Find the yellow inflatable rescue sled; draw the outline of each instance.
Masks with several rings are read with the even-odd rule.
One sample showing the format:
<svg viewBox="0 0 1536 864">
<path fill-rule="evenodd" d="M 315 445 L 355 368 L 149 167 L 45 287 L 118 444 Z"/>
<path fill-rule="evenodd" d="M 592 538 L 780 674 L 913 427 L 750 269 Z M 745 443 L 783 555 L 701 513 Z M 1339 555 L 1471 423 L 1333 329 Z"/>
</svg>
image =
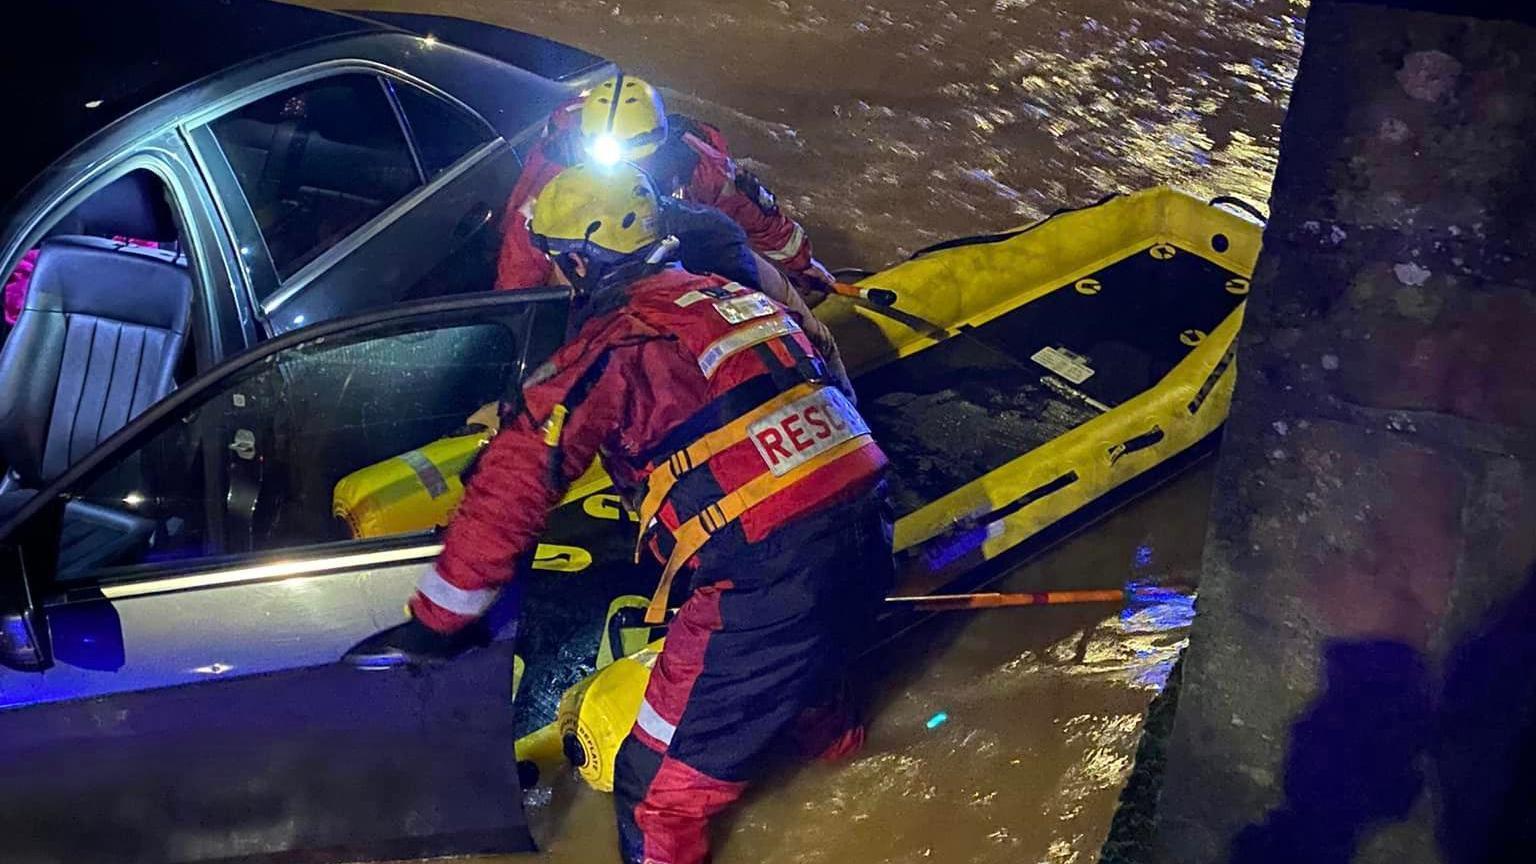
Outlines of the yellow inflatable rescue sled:
<svg viewBox="0 0 1536 864">
<path fill-rule="evenodd" d="M 1064 214 L 1020 231 L 944 244 L 858 284 L 896 291 L 895 316 L 837 298 L 816 310 L 833 328 L 855 377 L 859 406 L 891 460 L 898 511 L 896 546 L 904 562 L 905 594 L 936 590 L 1188 449 L 1218 428 L 1228 413 L 1234 375 L 1234 345 L 1261 238 L 1260 222 L 1168 189 L 1156 189 Z M 596 789 L 611 789 L 614 754 L 633 722 L 659 642 L 596 673 L 566 692 L 557 719 L 567 758 Z M 902 313 L 924 319 L 904 324 Z"/>
<path fill-rule="evenodd" d="M 490 438 L 490 430 L 483 426 L 475 426 L 354 472 L 338 482 L 333 490 L 333 514 L 345 522 L 354 538 L 373 538 L 425 530 L 447 524 L 463 495 L 461 475 Z"/>
</svg>

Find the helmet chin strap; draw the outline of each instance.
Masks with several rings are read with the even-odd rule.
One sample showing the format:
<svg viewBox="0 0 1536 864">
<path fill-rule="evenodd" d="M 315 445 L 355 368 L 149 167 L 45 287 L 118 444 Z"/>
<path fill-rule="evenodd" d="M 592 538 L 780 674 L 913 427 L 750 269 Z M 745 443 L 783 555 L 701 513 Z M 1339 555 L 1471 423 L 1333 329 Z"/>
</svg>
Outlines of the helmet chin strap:
<svg viewBox="0 0 1536 864">
<path fill-rule="evenodd" d="M 638 251 L 617 264 L 605 265 L 596 262 L 592 256 L 586 256 L 586 275 L 578 275 L 566 256 L 562 256 L 555 261 L 572 285 L 570 327 L 572 333 L 591 317 L 616 307 L 622 303 L 622 289 L 633 281 L 661 270 L 674 259 L 681 244 L 677 237 L 669 235 L 658 240 L 649 247 Z"/>
<path fill-rule="evenodd" d="M 669 235 L 660 239 L 616 264 L 605 265 L 592 255 L 584 255 L 586 274 L 578 274 L 567 256 L 560 256 L 556 262 L 566 277 L 580 294 L 593 295 L 619 287 L 657 270 L 675 258 L 681 243 L 677 237 Z"/>
<path fill-rule="evenodd" d="M 652 248 L 646 259 L 647 264 L 661 264 L 671 260 L 676 257 L 681 245 L 680 239 L 674 235 L 667 235 L 659 240 Z"/>
<path fill-rule="evenodd" d="M 587 293 L 589 277 L 579 273 L 571 262 L 569 254 L 560 254 L 554 257 L 554 263 L 571 286 L 573 298 L 577 295 Z M 588 271 L 589 275 L 591 271 L 590 265 Z"/>
</svg>

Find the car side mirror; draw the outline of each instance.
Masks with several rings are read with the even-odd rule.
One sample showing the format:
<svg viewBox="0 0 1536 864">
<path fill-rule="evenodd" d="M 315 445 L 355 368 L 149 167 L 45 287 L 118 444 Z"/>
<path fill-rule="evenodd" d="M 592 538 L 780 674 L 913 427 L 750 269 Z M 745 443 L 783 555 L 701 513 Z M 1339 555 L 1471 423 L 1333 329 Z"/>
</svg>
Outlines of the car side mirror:
<svg viewBox="0 0 1536 864">
<path fill-rule="evenodd" d="M 71 603 L 44 608 L 36 602 L 34 593 L 39 580 L 57 573 L 60 562 L 58 538 L 67 512 L 77 525 L 94 529 L 104 539 L 91 546 L 99 554 L 108 554 L 144 539 L 153 523 L 112 509 L 61 497 L 38 513 L 15 534 L 15 538 L 0 547 L 0 665 L 21 671 L 42 671 L 59 664 L 95 671 L 117 671 L 124 666 L 125 652 L 120 619 L 113 605 L 101 596 L 92 599 L 77 589 Z M 75 566 L 89 566 L 90 560 L 81 561 L 76 555 Z"/>
</svg>

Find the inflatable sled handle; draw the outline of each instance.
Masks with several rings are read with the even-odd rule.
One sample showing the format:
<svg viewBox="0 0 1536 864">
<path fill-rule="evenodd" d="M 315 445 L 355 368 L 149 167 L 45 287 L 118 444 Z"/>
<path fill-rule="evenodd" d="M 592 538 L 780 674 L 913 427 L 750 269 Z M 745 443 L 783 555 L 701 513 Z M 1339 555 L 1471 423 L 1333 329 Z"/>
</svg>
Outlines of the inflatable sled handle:
<svg viewBox="0 0 1536 864">
<path fill-rule="evenodd" d="M 862 300 L 878 307 L 890 307 L 896 304 L 898 294 L 887 289 L 870 287 L 866 288 L 839 282 L 835 283 L 834 292 L 839 295 Z"/>
<path fill-rule="evenodd" d="M 1212 198 L 1208 203 L 1212 206 L 1220 206 L 1225 205 L 1235 207 L 1251 215 L 1261 223 L 1267 224 L 1268 218 L 1258 207 L 1238 197 L 1229 195 L 1222 195 Z"/>
</svg>

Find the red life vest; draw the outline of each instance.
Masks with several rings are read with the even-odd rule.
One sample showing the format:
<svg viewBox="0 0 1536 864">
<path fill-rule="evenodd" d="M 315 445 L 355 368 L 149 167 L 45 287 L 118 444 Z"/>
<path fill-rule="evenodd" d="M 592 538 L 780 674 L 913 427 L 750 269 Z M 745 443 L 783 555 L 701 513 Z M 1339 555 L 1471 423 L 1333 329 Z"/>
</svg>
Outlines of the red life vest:
<svg viewBox="0 0 1536 864">
<path fill-rule="evenodd" d="M 621 313 L 679 342 L 707 381 L 708 402 L 643 455 L 638 477 L 645 487 L 640 507 L 641 540 L 651 536 L 654 550 L 667 566 L 647 618 L 660 620 L 673 576 L 717 533 L 738 529 L 744 542 L 755 542 L 778 526 L 871 488 L 887 461 L 853 404 L 827 379 L 824 364 L 787 310 L 765 295 L 716 277 L 698 277 L 679 270 L 661 273 L 635 284 Z"/>
</svg>

